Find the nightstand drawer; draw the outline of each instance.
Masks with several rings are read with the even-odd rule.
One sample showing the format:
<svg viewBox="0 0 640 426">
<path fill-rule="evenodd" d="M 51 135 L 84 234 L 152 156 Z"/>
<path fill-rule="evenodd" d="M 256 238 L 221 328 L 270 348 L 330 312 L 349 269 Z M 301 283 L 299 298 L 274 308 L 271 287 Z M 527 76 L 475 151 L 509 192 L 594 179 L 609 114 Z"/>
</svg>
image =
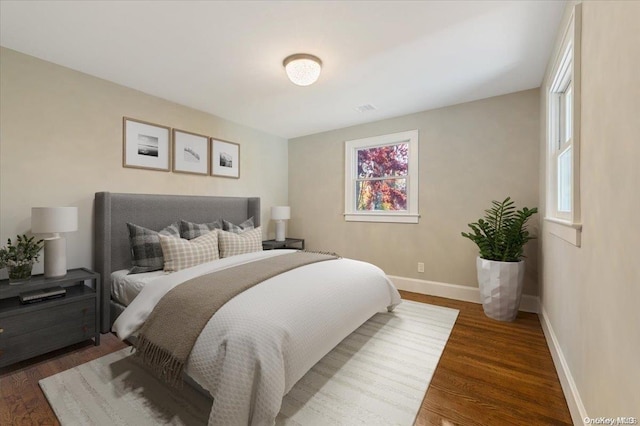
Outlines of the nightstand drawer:
<svg viewBox="0 0 640 426">
<path fill-rule="evenodd" d="M 95 318 L 95 299 L 86 299 L 51 307 L 47 306 L 48 302 L 40 302 L 36 307 L 40 309 L 26 313 L 16 311 L 15 315 L 10 315 L 4 318 L 0 318 L 0 327 L 3 331 L 0 334 L 0 341 L 5 338 L 17 335 L 26 334 L 36 331 L 58 326 L 64 323 L 77 323 L 88 318 Z"/>
<path fill-rule="evenodd" d="M 77 343 L 92 339 L 96 347 L 100 342 L 99 324 L 100 314 L 101 281 L 99 274 L 84 268 L 70 269 L 63 277 L 46 277 L 42 274 L 32 276 L 29 281 L 17 286 L 10 286 L 9 280 L 0 280 L 0 368 L 17 362 Z M 66 291 L 65 296 L 30 304 L 20 304 L 19 294 L 58 286 L 63 287 Z"/>
<path fill-rule="evenodd" d="M 84 340 L 89 339 L 96 336 L 96 316 L 94 299 L 88 299 L 39 310 L 25 314 L 19 314 L 0 319 L 0 367 L 10 364 L 18 360 L 29 358 L 44 353 Z"/>
<path fill-rule="evenodd" d="M 94 337 L 96 332 L 95 325 L 95 317 L 89 317 L 81 323 L 74 322 L 61 324 L 50 328 L 37 330 L 27 334 L 13 336 L 0 341 L 0 367 L 10 364 L 18 360 L 26 359 Z"/>
</svg>

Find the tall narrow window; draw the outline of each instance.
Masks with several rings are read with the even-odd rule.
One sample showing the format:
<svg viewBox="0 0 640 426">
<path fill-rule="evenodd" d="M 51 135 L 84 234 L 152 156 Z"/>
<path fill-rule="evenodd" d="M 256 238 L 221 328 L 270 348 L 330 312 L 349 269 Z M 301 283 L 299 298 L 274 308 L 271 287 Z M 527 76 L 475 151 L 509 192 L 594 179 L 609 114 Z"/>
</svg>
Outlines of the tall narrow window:
<svg viewBox="0 0 640 426">
<path fill-rule="evenodd" d="M 568 78 L 572 75 L 568 71 L 565 75 L 565 80 L 562 91 L 556 94 L 558 105 L 558 116 L 557 135 L 555 135 L 557 142 L 556 152 L 554 154 L 557 158 L 557 208 L 558 216 L 570 215 L 572 211 L 572 185 L 573 181 L 572 164 L 573 161 L 572 154 L 573 137 L 572 132 L 573 114 L 572 101 L 572 81 Z"/>
<path fill-rule="evenodd" d="M 580 51 L 581 5 L 576 5 L 563 37 L 562 44 L 551 72 L 547 96 L 548 123 L 547 202 L 546 220 L 552 223 L 550 226 L 551 232 L 579 246 L 580 216 L 579 205 L 579 147 L 580 113 Z"/>
<path fill-rule="evenodd" d="M 418 183 L 417 167 L 418 163 L 418 131 L 410 131 L 356 140 L 346 142 L 345 169 L 345 220 L 350 221 L 365 221 L 417 223 Z"/>
</svg>

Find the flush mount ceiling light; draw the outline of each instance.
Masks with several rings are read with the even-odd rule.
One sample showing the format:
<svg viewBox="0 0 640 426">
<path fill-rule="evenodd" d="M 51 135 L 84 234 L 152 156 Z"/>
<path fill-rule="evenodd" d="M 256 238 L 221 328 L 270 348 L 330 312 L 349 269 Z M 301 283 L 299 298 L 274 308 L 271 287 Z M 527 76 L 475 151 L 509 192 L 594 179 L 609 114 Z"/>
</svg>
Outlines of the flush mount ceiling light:
<svg viewBox="0 0 640 426">
<path fill-rule="evenodd" d="M 322 62 L 318 57 L 308 54 L 295 54 L 287 57 L 283 62 L 288 78 L 295 84 L 301 86 L 308 86 L 316 82 L 320 74 Z"/>
</svg>

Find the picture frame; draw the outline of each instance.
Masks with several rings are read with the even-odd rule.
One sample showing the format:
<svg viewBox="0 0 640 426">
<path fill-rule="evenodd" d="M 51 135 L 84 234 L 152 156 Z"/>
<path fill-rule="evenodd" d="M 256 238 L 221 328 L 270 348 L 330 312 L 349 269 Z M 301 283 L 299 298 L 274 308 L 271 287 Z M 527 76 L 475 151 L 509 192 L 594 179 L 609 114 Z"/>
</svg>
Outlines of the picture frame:
<svg viewBox="0 0 640 426">
<path fill-rule="evenodd" d="M 170 164 L 171 160 L 170 155 L 171 133 L 170 127 L 144 121 L 127 117 L 123 117 L 123 167 L 163 171 L 170 171 Z"/>
<path fill-rule="evenodd" d="M 172 132 L 173 146 L 172 156 L 173 172 L 182 173 L 204 175 L 209 175 L 210 171 L 210 155 L 209 151 L 210 147 L 208 136 L 173 128 Z"/>
<path fill-rule="evenodd" d="M 215 138 L 211 138 L 211 175 L 221 177 L 234 178 L 238 179 L 240 176 L 240 144 Z"/>
</svg>

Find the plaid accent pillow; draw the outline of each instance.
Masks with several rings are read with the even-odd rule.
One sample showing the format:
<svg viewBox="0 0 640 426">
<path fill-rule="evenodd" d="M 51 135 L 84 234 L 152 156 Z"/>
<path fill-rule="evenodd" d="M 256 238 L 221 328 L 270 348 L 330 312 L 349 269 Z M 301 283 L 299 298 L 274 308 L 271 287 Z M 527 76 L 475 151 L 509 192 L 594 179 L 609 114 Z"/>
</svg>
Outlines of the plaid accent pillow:
<svg viewBox="0 0 640 426">
<path fill-rule="evenodd" d="M 254 229 L 254 225 L 253 216 L 245 221 L 238 225 L 236 225 L 228 221 L 223 220 L 223 230 L 230 232 L 236 233 L 238 234 L 250 230 Z"/>
<path fill-rule="evenodd" d="M 223 258 L 251 252 L 262 251 L 262 238 L 261 227 L 257 227 L 257 228 L 239 233 L 221 231 L 217 231 L 218 233 L 220 257 Z"/>
<path fill-rule="evenodd" d="M 217 230 L 191 240 L 187 240 L 171 236 L 159 235 L 160 243 L 161 244 L 164 258 L 164 272 L 174 272 L 213 260 L 219 259 Z"/>
<path fill-rule="evenodd" d="M 132 223 L 127 223 L 132 260 L 132 267 L 129 273 L 132 274 L 162 270 L 164 265 L 163 253 L 160 245 L 159 234 L 163 235 L 180 237 L 179 223 L 175 222 L 158 232 Z"/>
<path fill-rule="evenodd" d="M 211 223 L 198 224 L 190 222 L 183 220 L 180 221 L 180 234 L 181 238 L 189 240 L 193 239 L 208 233 L 216 229 L 223 229 L 222 221 L 219 219 Z"/>
</svg>

